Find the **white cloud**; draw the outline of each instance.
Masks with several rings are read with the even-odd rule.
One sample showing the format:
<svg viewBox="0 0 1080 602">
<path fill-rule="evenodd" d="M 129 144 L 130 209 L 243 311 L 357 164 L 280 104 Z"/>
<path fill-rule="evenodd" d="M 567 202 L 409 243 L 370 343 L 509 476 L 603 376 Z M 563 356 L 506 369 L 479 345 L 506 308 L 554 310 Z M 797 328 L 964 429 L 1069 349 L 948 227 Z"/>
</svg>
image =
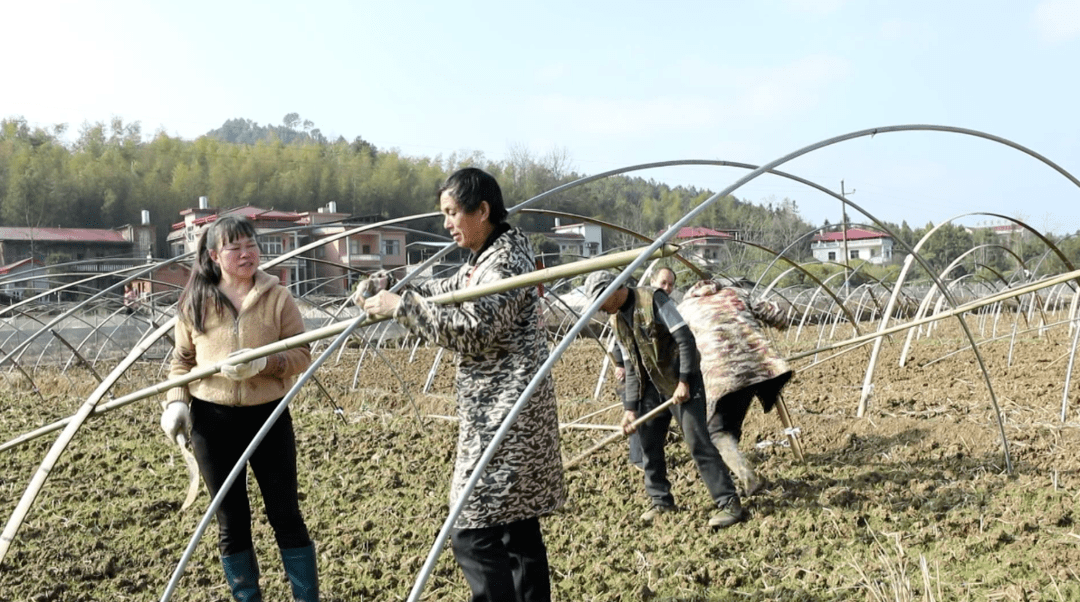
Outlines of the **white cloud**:
<svg viewBox="0 0 1080 602">
<path fill-rule="evenodd" d="M 1033 24 L 1040 38 L 1049 43 L 1058 43 L 1080 35 L 1080 0 L 1045 0 L 1036 7 L 1033 17 Z"/>
</svg>

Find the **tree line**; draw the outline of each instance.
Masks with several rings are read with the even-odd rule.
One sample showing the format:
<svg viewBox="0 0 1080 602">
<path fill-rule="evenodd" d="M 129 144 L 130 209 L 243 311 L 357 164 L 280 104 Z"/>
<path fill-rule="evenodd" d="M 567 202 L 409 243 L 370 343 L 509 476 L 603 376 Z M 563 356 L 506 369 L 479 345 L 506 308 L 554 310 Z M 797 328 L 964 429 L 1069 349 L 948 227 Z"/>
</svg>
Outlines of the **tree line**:
<svg viewBox="0 0 1080 602">
<path fill-rule="evenodd" d="M 140 124 L 115 117 L 108 123 L 84 123 L 73 141 L 66 141 L 67 126 L 31 127 L 21 116 L 0 119 L 0 223 L 9 226 L 110 228 L 139 221 L 141 210 L 148 210 L 157 229 L 159 250 L 181 210 L 197 206 L 199 196 L 208 196 L 211 206 L 225 209 L 246 204 L 288 211 L 316 211 L 334 201 L 340 213 L 393 217 L 436 211 L 436 190 L 450 172 L 469 165 L 487 170 L 500 181 L 508 207 L 581 177 L 564 150 L 537 155 L 522 147 L 511 148 L 504 160 L 491 160 L 479 152 L 422 157 L 405 156 L 395 149 L 380 149 L 361 138 L 328 140 L 312 122 L 290 112 L 280 125 L 260 125 L 248 119 L 233 119 L 193 141 L 174 137 L 162 131 L 145 137 Z M 549 197 L 539 207 L 588 216 L 653 237 L 714 194 L 710 190 L 664 184 L 638 177 L 613 176 Z M 730 195 L 712 204 L 694 225 L 744 232 L 753 242 L 773 250 L 788 249 L 787 256 L 796 261 L 808 261 L 812 226 L 801 218 L 796 201 L 787 198 L 758 205 Z M 515 220 L 528 232 L 551 232 L 554 216 L 525 213 Z M 926 250 L 939 264 L 959 246 L 974 244 L 959 234 L 942 237 L 944 248 Z M 770 254 L 749 248 L 732 250 L 732 264 L 767 259 Z M 605 248 L 641 244 L 627 235 L 605 231 Z M 912 245 L 928 227 L 913 230 L 905 224 L 891 227 Z M 409 224 L 414 228 L 441 234 L 440 218 Z M 986 261 L 996 260 L 988 247 Z"/>
</svg>

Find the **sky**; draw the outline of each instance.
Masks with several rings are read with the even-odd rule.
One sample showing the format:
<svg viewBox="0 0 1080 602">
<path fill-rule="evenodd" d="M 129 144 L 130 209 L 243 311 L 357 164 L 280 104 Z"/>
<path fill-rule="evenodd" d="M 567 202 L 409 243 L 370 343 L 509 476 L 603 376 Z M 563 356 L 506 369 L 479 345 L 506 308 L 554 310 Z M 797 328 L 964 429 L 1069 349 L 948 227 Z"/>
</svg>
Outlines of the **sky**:
<svg viewBox="0 0 1080 602">
<path fill-rule="evenodd" d="M 568 158 L 571 170 L 586 175 L 664 161 L 707 160 L 759 165 L 787 159 L 775 168 L 840 193 L 876 219 L 918 227 L 951 219 L 969 226 L 1002 221 L 992 213 L 1022 220 L 1040 231 L 1066 235 L 1080 230 L 1080 0 L 878 0 L 636 1 L 343 1 L 339 2 L 100 0 L 46 0 L 6 5 L 0 51 L 6 58 L 0 94 L 0 118 L 23 117 L 35 127 L 66 123 L 72 136 L 87 122 L 138 121 L 146 138 L 158 132 L 191 140 L 237 117 L 275 126 L 294 111 L 332 139 L 357 137 L 412 157 L 446 157 L 479 152 L 493 161 L 524 151 L 539 159 L 556 153 Z M 816 225 L 841 221 L 841 201 L 788 178 L 766 174 L 738 186 L 747 169 L 696 165 L 645 169 L 630 174 L 676 186 L 723 191 L 757 204 L 794 200 L 803 219 Z M 937 129 L 867 133 L 880 127 L 931 125 Z M 851 208 L 847 217 L 854 223 L 870 223 L 870 218 Z"/>
</svg>

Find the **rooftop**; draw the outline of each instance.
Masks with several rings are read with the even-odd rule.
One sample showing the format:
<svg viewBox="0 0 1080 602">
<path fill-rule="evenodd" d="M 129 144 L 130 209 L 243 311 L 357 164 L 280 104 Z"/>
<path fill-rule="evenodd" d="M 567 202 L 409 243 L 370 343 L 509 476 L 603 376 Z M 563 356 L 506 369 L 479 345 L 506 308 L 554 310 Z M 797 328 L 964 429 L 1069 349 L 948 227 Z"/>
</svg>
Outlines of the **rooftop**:
<svg viewBox="0 0 1080 602">
<path fill-rule="evenodd" d="M 856 240 L 882 238 L 891 238 L 889 235 L 882 233 L 856 228 L 852 228 L 845 231 L 832 232 L 815 235 L 812 240 L 816 242 L 829 242 L 846 240 Z"/>
<path fill-rule="evenodd" d="M 72 242 L 111 242 L 124 243 L 128 242 L 120 231 L 107 229 L 73 228 L 46 228 L 24 227 L 0 227 L 0 240 L 17 241 Z"/>
</svg>

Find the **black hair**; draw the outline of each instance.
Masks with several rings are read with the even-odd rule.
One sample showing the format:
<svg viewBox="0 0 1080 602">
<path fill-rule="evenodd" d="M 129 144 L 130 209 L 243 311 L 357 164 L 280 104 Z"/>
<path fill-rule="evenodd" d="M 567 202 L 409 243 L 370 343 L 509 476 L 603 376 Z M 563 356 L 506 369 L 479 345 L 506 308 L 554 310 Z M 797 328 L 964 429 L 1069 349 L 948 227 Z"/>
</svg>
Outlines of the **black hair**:
<svg viewBox="0 0 1080 602">
<path fill-rule="evenodd" d="M 244 238 L 256 239 L 256 231 L 251 221 L 244 217 L 236 216 L 220 217 L 204 230 L 197 242 L 195 258 L 188 281 L 181 294 L 179 304 L 181 317 L 187 319 L 193 326 L 196 332 L 204 333 L 206 312 L 208 301 L 219 312 L 224 312 L 226 308 L 234 312 L 238 311 L 218 287 L 222 277 L 220 266 L 210 258 L 210 250 L 220 251 L 223 246 Z"/>
<path fill-rule="evenodd" d="M 477 168 L 468 167 L 458 170 L 449 176 L 438 192 L 440 198 L 445 191 L 455 199 L 465 213 L 472 214 L 479 208 L 481 203 L 485 201 L 489 204 L 489 212 L 488 221 L 494 225 L 498 225 L 505 222 L 508 214 L 499 185 L 495 178 L 486 172 Z"/>
</svg>

